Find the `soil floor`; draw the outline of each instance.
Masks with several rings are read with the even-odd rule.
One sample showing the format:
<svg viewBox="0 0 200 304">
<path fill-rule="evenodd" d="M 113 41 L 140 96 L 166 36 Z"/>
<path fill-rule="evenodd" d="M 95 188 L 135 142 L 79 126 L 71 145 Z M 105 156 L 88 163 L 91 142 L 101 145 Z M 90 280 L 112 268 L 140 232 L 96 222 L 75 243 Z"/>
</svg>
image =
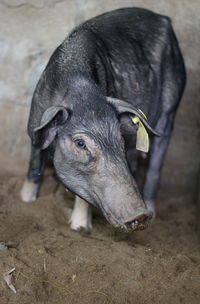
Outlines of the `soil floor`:
<svg viewBox="0 0 200 304">
<path fill-rule="evenodd" d="M 24 163 L 12 160 L 5 160 L 0 162 L 0 242 L 7 242 L 10 248 L 6 250 L 0 250 L 0 304 L 61 304 L 66 303 L 81 304 L 92 303 L 141 304 L 145 303 L 152 304 L 175 304 L 179 303 L 194 304 L 200 304 L 200 251 L 195 224 L 195 206 L 191 199 L 191 194 L 184 191 L 160 190 L 157 202 L 157 217 L 153 224 L 145 231 L 127 234 L 116 230 L 96 211 L 94 212 L 92 233 L 88 234 L 82 231 L 78 232 L 72 231 L 67 223 L 69 218 L 73 201 L 73 195 L 68 193 L 47 173 L 38 198 L 34 203 L 23 203 L 20 199 L 19 193 L 25 176 L 26 168 Z M 3 274 L 14 267 L 17 269 L 14 273 L 16 293 L 9 289 L 3 279 Z"/>
</svg>

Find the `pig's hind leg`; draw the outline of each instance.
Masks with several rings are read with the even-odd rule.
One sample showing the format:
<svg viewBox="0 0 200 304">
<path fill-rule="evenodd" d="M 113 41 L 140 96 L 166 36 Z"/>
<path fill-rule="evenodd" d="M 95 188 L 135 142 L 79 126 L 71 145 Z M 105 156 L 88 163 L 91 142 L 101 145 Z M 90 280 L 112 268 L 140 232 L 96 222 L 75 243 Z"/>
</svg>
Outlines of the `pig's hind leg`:
<svg viewBox="0 0 200 304">
<path fill-rule="evenodd" d="M 160 180 L 161 171 L 163 163 L 168 146 L 171 135 L 175 113 L 171 112 L 173 113 L 168 114 L 164 113 L 162 114 L 157 126 L 157 129 L 161 132 L 162 136 L 160 137 L 154 137 L 151 144 L 150 153 L 149 165 L 147 173 L 144 187 L 143 192 L 143 197 L 145 201 L 147 207 L 153 214 L 155 217 L 155 200 Z"/>
<path fill-rule="evenodd" d="M 148 209 L 152 211 L 155 217 L 155 200 L 157 191 L 159 184 L 161 171 L 165 156 L 167 150 L 171 135 L 173 127 L 174 120 L 177 109 L 182 96 L 185 85 L 186 77 L 183 59 L 178 46 L 176 38 L 172 29 L 169 26 L 168 31 L 169 37 L 169 41 L 166 41 L 165 58 L 163 59 L 162 72 L 161 79 L 162 77 L 162 94 L 160 97 L 161 114 L 159 119 L 155 128 L 161 135 L 160 137 L 154 137 L 151 143 L 150 150 L 149 168 L 146 175 L 146 179 L 143 191 L 143 197 L 146 203 Z"/>
<path fill-rule="evenodd" d="M 38 194 L 41 183 L 43 178 L 43 174 L 45 166 L 45 151 L 39 149 L 32 146 L 31 149 L 31 154 L 27 176 L 20 193 L 23 201 L 26 202 L 34 201 L 36 198 Z"/>
</svg>

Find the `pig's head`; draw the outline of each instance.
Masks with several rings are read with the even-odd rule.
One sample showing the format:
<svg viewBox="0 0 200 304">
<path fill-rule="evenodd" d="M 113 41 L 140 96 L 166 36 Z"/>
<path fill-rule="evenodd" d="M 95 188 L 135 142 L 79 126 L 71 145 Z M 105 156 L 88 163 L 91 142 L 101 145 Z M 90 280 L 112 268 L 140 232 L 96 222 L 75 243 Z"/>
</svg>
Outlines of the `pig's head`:
<svg viewBox="0 0 200 304">
<path fill-rule="evenodd" d="M 99 89 L 96 85 L 89 82 L 84 83 L 73 85 L 59 105 L 49 107 L 43 114 L 40 125 L 34 129 L 33 138 L 33 143 L 42 149 L 46 149 L 54 142 L 55 149 L 54 158 L 54 166 L 58 177 L 64 186 L 94 206 L 99 207 L 108 221 L 115 226 L 123 228 L 125 230 L 139 230 L 144 229 L 151 218 L 151 214 L 147 209 L 142 199 L 135 181 L 130 172 L 126 158 L 123 138 L 120 127 L 120 115 L 137 115 L 143 120 L 147 127 L 151 129 L 142 116 L 137 110 L 123 101 L 104 97 Z M 133 141 L 137 130 L 133 128 Z"/>
</svg>

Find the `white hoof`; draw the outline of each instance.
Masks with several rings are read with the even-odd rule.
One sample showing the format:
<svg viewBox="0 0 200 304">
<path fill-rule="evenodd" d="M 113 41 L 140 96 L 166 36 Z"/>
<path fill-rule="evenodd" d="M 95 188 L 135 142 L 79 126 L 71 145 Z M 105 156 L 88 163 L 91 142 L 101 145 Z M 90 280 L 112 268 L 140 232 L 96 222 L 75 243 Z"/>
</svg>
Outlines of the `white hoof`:
<svg viewBox="0 0 200 304">
<path fill-rule="evenodd" d="M 151 200 L 145 200 L 146 208 L 147 206 L 148 211 L 152 212 L 153 216 L 153 220 L 156 216 L 155 205 L 155 201 Z"/>
<path fill-rule="evenodd" d="M 75 204 L 71 217 L 69 221 L 71 229 L 76 230 L 78 230 L 82 228 L 88 232 L 92 229 L 92 225 L 91 221 L 92 219 L 90 207 L 88 203 L 87 203 L 79 197 L 77 195 L 75 199 Z"/>
<path fill-rule="evenodd" d="M 35 200 L 36 199 L 39 188 L 39 184 L 36 184 L 30 181 L 26 180 L 24 183 L 20 193 L 21 197 L 24 202 L 30 202 Z"/>
</svg>

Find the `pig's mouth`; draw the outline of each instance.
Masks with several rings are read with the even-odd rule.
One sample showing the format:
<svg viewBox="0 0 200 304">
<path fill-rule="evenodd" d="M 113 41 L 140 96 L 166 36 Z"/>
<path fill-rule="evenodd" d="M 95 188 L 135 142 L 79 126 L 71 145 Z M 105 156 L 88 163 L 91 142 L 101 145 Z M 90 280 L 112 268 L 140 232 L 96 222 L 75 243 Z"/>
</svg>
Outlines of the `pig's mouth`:
<svg viewBox="0 0 200 304">
<path fill-rule="evenodd" d="M 128 231 L 132 231 L 143 230 L 147 228 L 151 220 L 153 215 L 152 213 L 146 214 L 143 213 L 143 214 L 138 215 L 137 217 L 132 220 L 129 221 L 125 223 L 127 232 Z"/>
<path fill-rule="evenodd" d="M 153 216 L 152 212 L 149 211 L 145 209 L 137 210 L 138 211 L 134 213 L 136 214 L 129 220 L 129 219 L 125 221 L 122 220 L 117 218 L 111 211 L 112 210 L 105 210 L 104 206 L 101 203 L 100 205 L 102 206 L 100 207 L 103 213 L 103 214 L 109 223 L 115 227 L 120 229 L 126 232 L 131 232 L 135 231 L 142 230 L 146 229 L 149 225 Z M 108 209 L 108 208 L 109 207 L 105 208 Z"/>
</svg>

